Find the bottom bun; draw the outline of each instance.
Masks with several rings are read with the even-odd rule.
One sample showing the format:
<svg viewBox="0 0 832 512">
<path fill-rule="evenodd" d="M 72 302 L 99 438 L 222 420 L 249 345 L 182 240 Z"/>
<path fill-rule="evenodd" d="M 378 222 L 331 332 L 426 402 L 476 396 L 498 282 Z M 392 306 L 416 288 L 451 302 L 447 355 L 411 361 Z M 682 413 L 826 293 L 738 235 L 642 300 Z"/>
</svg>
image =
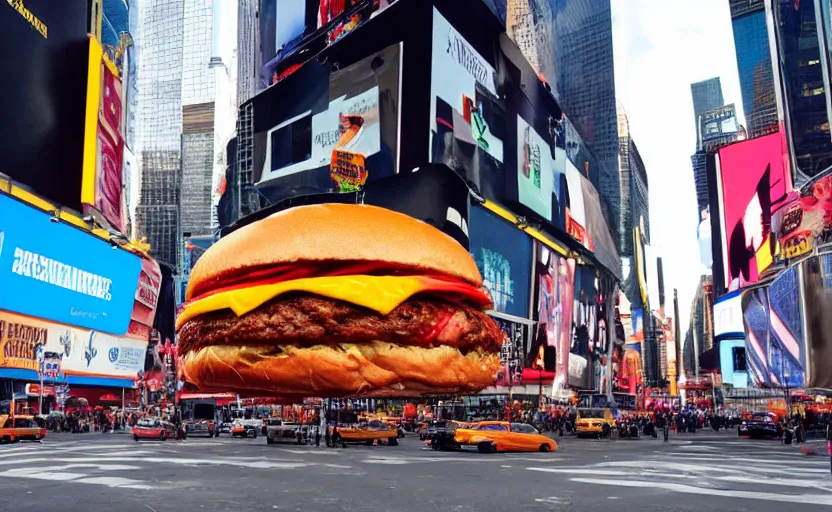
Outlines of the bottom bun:
<svg viewBox="0 0 832 512">
<path fill-rule="evenodd" d="M 360 344 L 320 345 L 309 347 L 286 346 L 280 348 L 264 346 L 209 346 L 184 355 L 181 362 L 185 379 L 202 390 L 244 393 L 249 396 L 290 395 L 328 397 L 368 396 L 414 396 L 432 394 L 474 393 L 494 384 L 500 365 L 499 354 L 476 351 L 464 355 L 452 347 L 423 348 L 397 345 L 384 342 L 373 342 Z"/>
</svg>

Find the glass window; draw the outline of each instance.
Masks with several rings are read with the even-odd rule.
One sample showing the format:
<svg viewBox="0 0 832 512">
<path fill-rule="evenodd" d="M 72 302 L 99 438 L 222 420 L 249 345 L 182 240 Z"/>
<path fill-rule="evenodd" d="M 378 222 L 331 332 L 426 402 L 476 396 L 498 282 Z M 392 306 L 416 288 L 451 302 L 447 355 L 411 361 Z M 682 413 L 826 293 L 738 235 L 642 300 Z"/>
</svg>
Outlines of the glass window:
<svg viewBox="0 0 832 512">
<path fill-rule="evenodd" d="M 604 419 L 604 410 L 597 408 L 593 408 L 591 409 L 579 409 L 579 417 L 582 419 Z"/>
<path fill-rule="evenodd" d="M 516 433 L 529 434 L 538 434 L 539 432 L 532 426 L 527 424 L 513 423 L 511 426 L 511 431 Z"/>
<path fill-rule="evenodd" d="M 490 424 L 486 425 L 481 425 L 479 429 L 479 430 L 494 431 L 506 431 L 508 430 L 506 426 L 505 425 L 497 424 Z"/>
</svg>

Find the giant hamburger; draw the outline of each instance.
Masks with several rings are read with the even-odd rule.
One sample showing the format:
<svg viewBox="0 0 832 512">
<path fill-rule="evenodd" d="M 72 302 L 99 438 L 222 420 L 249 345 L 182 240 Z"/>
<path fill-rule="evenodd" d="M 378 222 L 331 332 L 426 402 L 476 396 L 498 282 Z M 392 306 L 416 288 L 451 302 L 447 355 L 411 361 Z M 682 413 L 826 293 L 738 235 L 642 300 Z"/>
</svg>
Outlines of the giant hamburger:
<svg viewBox="0 0 832 512">
<path fill-rule="evenodd" d="M 491 299 L 482 288 L 482 278 L 471 256 L 455 240 L 427 223 L 387 209 L 366 205 L 325 204 L 290 208 L 235 231 L 208 249 L 192 270 L 186 293 L 187 302 L 177 318 L 179 363 L 185 382 L 205 391 L 229 391 L 254 396 L 408 396 L 476 392 L 494 383 L 500 366 L 499 352 L 504 334 L 483 311 L 491 306 Z"/>
</svg>

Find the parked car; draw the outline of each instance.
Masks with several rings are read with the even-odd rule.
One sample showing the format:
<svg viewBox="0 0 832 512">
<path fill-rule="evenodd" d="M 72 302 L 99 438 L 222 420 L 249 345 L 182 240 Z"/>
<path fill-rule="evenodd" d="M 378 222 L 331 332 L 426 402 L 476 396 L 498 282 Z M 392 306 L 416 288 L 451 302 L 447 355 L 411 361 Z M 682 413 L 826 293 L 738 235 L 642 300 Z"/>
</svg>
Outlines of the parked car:
<svg viewBox="0 0 832 512">
<path fill-rule="evenodd" d="M 142 439 L 149 440 L 159 440 L 164 441 L 172 438 L 177 439 L 177 431 L 175 425 L 169 422 L 161 420 L 155 417 L 148 417 L 140 420 L 132 429 L 134 440 L 137 442 Z"/>
<path fill-rule="evenodd" d="M 557 444 L 554 440 L 539 433 L 533 426 L 522 423 L 513 423 L 497 421 L 486 421 L 465 429 L 457 429 L 454 436 L 455 442 L 462 446 L 467 445 L 476 447 L 480 453 L 491 453 L 507 451 L 533 451 L 548 452 L 557 450 Z"/>
<path fill-rule="evenodd" d="M 299 426 L 296 423 L 288 422 L 278 419 L 269 419 L 266 426 L 267 430 L 266 434 L 267 438 L 267 444 L 282 443 L 297 443 L 297 431 Z"/>
</svg>

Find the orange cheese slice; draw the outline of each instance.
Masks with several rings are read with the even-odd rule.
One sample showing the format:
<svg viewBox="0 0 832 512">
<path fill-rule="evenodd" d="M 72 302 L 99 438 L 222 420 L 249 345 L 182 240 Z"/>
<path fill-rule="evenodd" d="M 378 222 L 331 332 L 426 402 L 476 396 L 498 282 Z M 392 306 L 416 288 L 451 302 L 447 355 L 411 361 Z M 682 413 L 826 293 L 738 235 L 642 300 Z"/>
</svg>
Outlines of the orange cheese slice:
<svg viewBox="0 0 832 512">
<path fill-rule="evenodd" d="M 394 276 L 375 276 L 357 275 L 307 278 L 231 290 L 217 293 L 187 304 L 177 318 L 176 325 L 177 330 L 188 321 L 202 314 L 229 309 L 239 316 L 250 312 L 279 295 L 291 292 L 304 292 L 350 303 L 370 309 L 382 315 L 386 315 L 415 294 L 426 292 L 440 292 L 465 297 L 485 306 L 490 302 L 487 296 L 481 291 L 470 285 L 422 276 L 404 277 Z"/>
</svg>

